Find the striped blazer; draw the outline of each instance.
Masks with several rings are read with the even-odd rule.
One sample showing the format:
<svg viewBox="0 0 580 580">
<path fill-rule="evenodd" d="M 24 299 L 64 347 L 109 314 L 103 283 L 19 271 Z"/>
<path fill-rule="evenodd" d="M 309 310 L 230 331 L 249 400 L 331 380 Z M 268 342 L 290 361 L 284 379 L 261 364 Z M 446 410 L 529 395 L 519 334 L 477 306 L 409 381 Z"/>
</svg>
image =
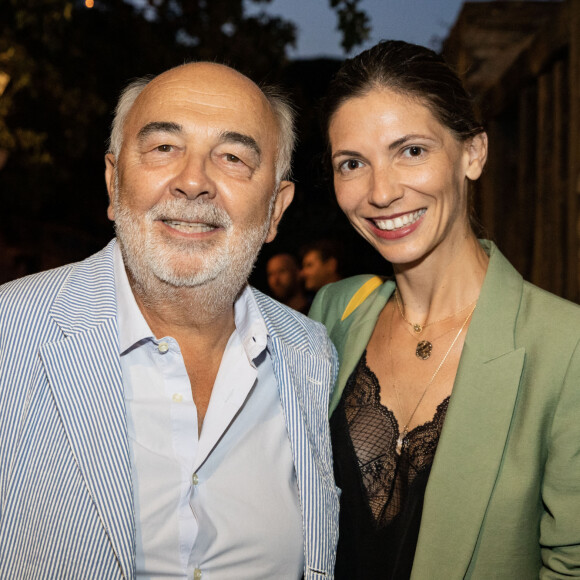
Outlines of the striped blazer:
<svg viewBox="0 0 580 580">
<path fill-rule="evenodd" d="M 17 280 L 0 287 L 0 579 L 129 579 L 135 577 L 135 535 L 131 475 L 118 340 L 113 263 L 114 239 L 104 250 L 81 262 Z M 330 390 L 337 375 L 337 355 L 322 326 L 254 290 L 269 333 L 269 346 L 292 449 L 302 509 L 306 579 L 332 578 L 338 530 L 338 493 L 334 484 L 327 414 Z"/>
</svg>

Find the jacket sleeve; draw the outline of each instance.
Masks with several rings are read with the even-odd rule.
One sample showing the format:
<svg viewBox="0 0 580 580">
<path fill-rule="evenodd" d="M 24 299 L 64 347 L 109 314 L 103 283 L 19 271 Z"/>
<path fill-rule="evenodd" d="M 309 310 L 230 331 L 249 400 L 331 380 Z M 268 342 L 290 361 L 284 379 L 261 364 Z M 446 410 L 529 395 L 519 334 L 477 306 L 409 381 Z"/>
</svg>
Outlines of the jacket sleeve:
<svg viewBox="0 0 580 580">
<path fill-rule="evenodd" d="M 580 578 L 580 343 L 578 343 L 567 370 L 552 426 L 542 489 L 542 497 L 544 512 L 540 524 L 540 540 L 542 559 L 540 580 L 551 580 L 567 578 Z"/>
</svg>

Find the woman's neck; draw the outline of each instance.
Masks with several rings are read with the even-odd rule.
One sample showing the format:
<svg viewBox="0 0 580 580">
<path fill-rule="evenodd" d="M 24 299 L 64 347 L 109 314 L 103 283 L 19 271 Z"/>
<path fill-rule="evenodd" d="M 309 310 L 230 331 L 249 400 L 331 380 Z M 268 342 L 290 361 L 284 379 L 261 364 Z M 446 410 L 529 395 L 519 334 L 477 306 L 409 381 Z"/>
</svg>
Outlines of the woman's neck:
<svg viewBox="0 0 580 580">
<path fill-rule="evenodd" d="M 425 324 L 451 315 L 477 300 L 486 274 L 489 258 L 474 235 L 470 234 L 462 243 L 449 248 L 437 248 L 418 263 L 394 267 L 399 297 L 407 319 L 414 323 Z"/>
</svg>

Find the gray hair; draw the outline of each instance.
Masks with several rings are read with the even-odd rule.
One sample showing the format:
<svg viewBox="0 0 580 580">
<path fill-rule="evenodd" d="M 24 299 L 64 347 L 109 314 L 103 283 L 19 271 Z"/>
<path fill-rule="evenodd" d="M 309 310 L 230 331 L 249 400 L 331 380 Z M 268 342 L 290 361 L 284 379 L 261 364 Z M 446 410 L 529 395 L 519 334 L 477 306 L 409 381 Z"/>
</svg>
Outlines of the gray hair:
<svg viewBox="0 0 580 580">
<path fill-rule="evenodd" d="M 133 106 L 136 100 L 143 90 L 154 77 L 144 77 L 135 80 L 128 84 L 121 92 L 115 111 L 111 127 L 111 132 L 109 140 L 108 152 L 118 158 L 121 150 L 123 139 L 123 132 L 126 120 L 129 112 Z"/>
<path fill-rule="evenodd" d="M 276 120 L 278 132 L 278 138 L 276 160 L 276 191 L 281 180 L 291 178 L 291 162 L 296 140 L 295 125 L 295 112 L 288 98 L 282 94 L 281 90 L 277 87 L 264 85 L 260 88 L 268 102 Z M 140 94 L 154 77 L 150 76 L 133 80 L 121 93 L 115 111 L 112 123 L 108 149 L 108 152 L 118 158 L 122 147 L 124 126 L 129 112 Z"/>
<path fill-rule="evenodd" d="M 292 156 L 296 142 L 295 119 L 295 112 L 288 98 L 284 95 L 278 87 L 266 85 L 260 87 L 269 104 L 272 111 L 276 119 L 278 131 L 278 137 L 276 161 L 276 182 L 278 186 L 282 179 L 290 179 L 291 175 L 291 166 Z"/>
</svg>

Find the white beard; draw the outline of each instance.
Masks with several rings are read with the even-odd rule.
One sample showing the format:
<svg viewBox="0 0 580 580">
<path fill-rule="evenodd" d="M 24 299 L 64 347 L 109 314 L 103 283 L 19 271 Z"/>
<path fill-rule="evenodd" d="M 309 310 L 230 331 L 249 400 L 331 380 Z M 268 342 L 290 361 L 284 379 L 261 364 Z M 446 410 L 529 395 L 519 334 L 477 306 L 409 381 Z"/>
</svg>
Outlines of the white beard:
<svg viewBox="0 0 580 580">
<path fill-rule="evenodd" d="M 208 313 L 216 313 L 232 307 L 236 298 L 246 283 L 268 232 L 273 205 L 274 195 L 266 219 L 263 223 L 253 225 L 242 232 L 238 232 L 227 212 L 207 201 L 181 199 L 169 200 L 157 204 L 142 217 L 136 215 L 122 202 L 123 194 L 118 190 L 114 200 L 115 226 L 125 264 L 141 298 L 148 305 L 169 301 L 176 296 L 182 303 L 185 295 L 177 289 L 188 289 L 187 295 L 192 308 L 202 308 Z M 161 219 L 199 221 L 223 228 L 226 240 L 179 240 L 164 238 L 155 228 L 155 221 Z"/>
</svg>

